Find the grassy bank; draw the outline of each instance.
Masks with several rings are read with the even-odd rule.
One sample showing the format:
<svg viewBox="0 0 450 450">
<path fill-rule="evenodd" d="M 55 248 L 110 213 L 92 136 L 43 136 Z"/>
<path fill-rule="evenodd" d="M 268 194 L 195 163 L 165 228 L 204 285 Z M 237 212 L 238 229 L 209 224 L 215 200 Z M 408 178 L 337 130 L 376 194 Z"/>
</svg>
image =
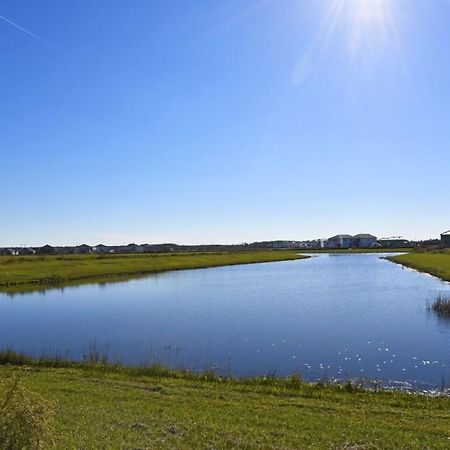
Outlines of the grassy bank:
<svg viewBox="0 0 450 450">
<path fill-rule="evenodd" d="M 351 449 L 448 448 L 450 440 L 448 424 L 450 419 L 450 399 L 386 392 L 375 393 L 352 389 L 348 386 L 323 386 L 302 383 L 298 378 L 279 379 L 275 378 L 243 380 L 221 379 L 207 374 L 195 375 L 156 368 L 141 369 L 77 366 L 57 368 L 40 367 L 34 364 L 22 380 L 28 389 L 51 401 L 55 408 L 56 448 L 111 449 L 160 448 L 203 449 L 258 449 L 262 448 L 285 449 Z M 0 400 L 4 397 L 6 390 L 5 382 L 19 369 L 14 366 L 0 366 Z"/>
<path fill-rule="evenodd" d="M 237 251 L 233 252 L 157 254 L 99 255 L 34 256 L 26 257 L 19 256 L 13 257 L 0 257 L 0 291 L 19 291 L 38 287 L 70 284 L 87 281 L 109 281 L 165 271 L 186 269 L 203 268 L 218 266 L 255 263 L 300 259 L 306 257 L 298 255 L 298 251 Z"/>
<path fill-rule="evenodd" d="M 434 252 L 430 251 L 428 252 L 416 252 L 388 258 L 391 261 L 413 269 L 433 275 L 447 281 L 450 281 L 450 251 L 446 251 Z"/>
</svg>

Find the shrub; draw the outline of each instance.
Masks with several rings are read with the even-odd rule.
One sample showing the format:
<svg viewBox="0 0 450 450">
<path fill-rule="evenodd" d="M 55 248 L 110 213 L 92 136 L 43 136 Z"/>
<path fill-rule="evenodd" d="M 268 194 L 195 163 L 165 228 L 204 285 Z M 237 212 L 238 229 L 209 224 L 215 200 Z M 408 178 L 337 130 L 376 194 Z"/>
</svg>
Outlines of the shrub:
<svg viewBox="0 0 450 450">
<path fill-rule="evenodd" d="M 5 393 L 0 399 L 0 450 L 37 450 L 54 448 L 54 409 L 52 404 L 39 395 L 28 390 L 23 384 L 23 377 L 26 371 L 22 369 L 13 376 L 13 378 L 0 390 Z"/>
</svg>

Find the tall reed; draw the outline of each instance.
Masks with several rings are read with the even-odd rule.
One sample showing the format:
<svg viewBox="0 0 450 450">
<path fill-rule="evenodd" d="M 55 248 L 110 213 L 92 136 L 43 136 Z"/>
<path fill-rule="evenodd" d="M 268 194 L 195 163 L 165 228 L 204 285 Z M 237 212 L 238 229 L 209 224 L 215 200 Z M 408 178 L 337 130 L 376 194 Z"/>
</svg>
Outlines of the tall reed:
<svg viewBox="0 0 450 450">
<path fill-rule="evenodd" d="M 428 311 L 432 311 L 440 316 L 446 317 L 450 318 L 450 297 L 446 297 L 442 295 L 440 295 L 432 304 L 427 305 L 427 309 Z"/>
</svg>

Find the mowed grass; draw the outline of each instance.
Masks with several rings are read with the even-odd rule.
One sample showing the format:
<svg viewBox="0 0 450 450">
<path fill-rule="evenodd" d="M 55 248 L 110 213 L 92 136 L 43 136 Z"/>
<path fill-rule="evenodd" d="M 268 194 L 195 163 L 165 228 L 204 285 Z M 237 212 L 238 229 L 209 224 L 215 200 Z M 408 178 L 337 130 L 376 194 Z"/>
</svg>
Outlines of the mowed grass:
<svg viewBox="0 0 450 450">
<path fill-rule="evenodd" d="M 450 281 L 450 251 L 433 252 L 415 252 L 398 256 L 388 258 L 390 261 L 415 269 L 419 271 L 428 273 L 447 281 Z"/>
<path fill-rule="evenodd" d="M 35 286 L 60 285 L 86 281 L 104 281 L 171 270 L 202 268 L 217 266 L 256 263 L 306 258 L 295 251 L 235 251 L 233 252 L 196 253 L 155 254 L 97 255 L 32 256 L 0 257 L 0 290 L 9 291 L 25 289 Z"/>
<path fill-rule="evenodd" d="M 450 399 L 397 393 L 357 391 L 349 392 L 343 387 L 327 387 L 302 383 L 297 380 L 263 379 L 248 380 L 192 379 L 174 375 L 144 375 L 132 369 L 31 368 L 24 380 L 25 386 L 56 404 L 56 448 L 61 449 L 262 449 L 448 449 L 450 445 Z M 18 369 L 11 366 L 2 366 L 0 370 L 0 381 L 5 381 Z M 4 385 L 0 390 L 0 398 L 4 397 L 5 389 Z"/>
</svg>

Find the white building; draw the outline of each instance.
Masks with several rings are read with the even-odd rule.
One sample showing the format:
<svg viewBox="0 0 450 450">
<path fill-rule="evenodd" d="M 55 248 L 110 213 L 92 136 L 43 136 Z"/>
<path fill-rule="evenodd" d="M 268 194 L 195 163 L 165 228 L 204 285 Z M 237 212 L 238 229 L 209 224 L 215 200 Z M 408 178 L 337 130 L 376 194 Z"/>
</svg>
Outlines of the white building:
<svg viewBox="0 0 450 450">
<path fill-rule="evenodd" d="M 374 247 L 377 243 L 377 237 L 370 234 L 360 234 L 353 236 L 346 234 L 340 234 L 327 239 L 324 243 L 324 248 L 369 248 Z"/>
</svg>

